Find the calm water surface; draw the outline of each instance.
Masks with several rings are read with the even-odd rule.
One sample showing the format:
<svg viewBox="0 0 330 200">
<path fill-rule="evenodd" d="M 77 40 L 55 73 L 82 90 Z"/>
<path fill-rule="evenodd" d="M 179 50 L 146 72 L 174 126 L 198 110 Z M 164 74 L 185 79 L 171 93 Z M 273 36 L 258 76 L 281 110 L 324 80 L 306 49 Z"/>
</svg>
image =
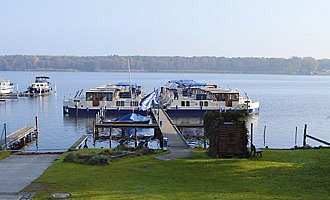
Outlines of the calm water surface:
<svg viewBox="0 0 330 200">
<path fill-rule="evenodd" d="M 158 73 L 131 73 L 133 82 L 143 85 L 146 93 L 150 92 L 155 88 L 162 86 L 169 79 L 192 79 L 203 82 L 219 84 L 223 87 L 228 87 L 239 90 L 243 96 L 246 91 L 251 99 L 260 101 L 260 113 L 250 117 L 249 122 L 254 122 L 254 142 L 258 147 L 263 147 L 263 131 L 266 124 L 266 145 L 272 148 L 292 148 L 295 144 L 295 127 L 298 127 L 297 146 L 302 145 L 302 137 L 304 124 L 308 124 L 308 134 L 330 142 L 330 76 L 302 76 L 280 75 L 254 75 L 232 74 Z M 0 124 L 6 123 L 8 132 L 12 132 L 27 124 L 33 125 L 35 115 L 39 117 L 40 126 L 39 143 L 39 149 L 64 149 L 70 147 L 81 135 L 92 132 L 92 119 L 67 117 L 62 115 L 62 102 L 65 97 L 74 96 L 77 90 L 94 88 L 100 84 L 128 81 L 128 73 L 73 72 L 6 72 L 0 71 L 0 77 L 6 78 L 18 85 L 20 90 L 25 90 L 33 80 L 35 76 L 44 75 L 50 76 L 52 84 L 57 86 L 57 93 L 46 97 L 28 98 L 21 98 L 12 101 L 0 102 Z M 308 140 L 308 144 L 319 147 L 319 143 Z M 109 146 L 105 143 L 99 143 L 98 146 Z M 27 149 L 34 149 L 35 145 L 30 145 Z"/>
</svg>

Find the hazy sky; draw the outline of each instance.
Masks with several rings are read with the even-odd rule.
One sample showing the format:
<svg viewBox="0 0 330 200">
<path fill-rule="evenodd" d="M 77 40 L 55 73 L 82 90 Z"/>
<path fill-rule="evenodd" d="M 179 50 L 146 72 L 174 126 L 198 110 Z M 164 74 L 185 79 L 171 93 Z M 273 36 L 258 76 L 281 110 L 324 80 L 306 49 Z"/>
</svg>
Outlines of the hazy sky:
<svg viewBox="0 0 330 200">
<path fill-rule="evenodd" d="M 309 56 L 319 58 L 330 57 L 330 1 L 326 0 L 196 0 L 94 0 L 87 1 L 78 0 L 1 0 L 0 5 L 0 55 L 22 54 L 75 55 L 160 55 L 199 56 L 203 55 L 212 56 L 241 57 L 251 56 L 256 57 L 276 57 Z"/>
</svg>

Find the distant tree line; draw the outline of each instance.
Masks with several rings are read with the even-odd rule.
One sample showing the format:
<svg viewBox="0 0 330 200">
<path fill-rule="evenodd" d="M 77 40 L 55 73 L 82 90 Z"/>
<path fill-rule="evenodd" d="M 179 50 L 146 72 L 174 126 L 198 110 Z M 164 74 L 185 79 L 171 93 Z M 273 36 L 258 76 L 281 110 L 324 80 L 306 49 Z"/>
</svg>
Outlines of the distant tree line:
<svg viewBox="0 0 330 200">
<path fill-rule="evenodd" d="M 224 73 L 247 73 L 270 74 L 330 74 L 330 59 L 324 59 L 318 60 L 311 57 L 293 57 L 288 59 L 282 58 L 268 58 L 240 57 L 234 58 L 201 56 L 203 57 L 155 56 L 119 56 L 115 55 L 107 56 L 58 56 L 36 55 L 5 55 L 0 57 L 0 71 L 20 71 L 43 70 L 76 71 L 127 71 L 128 67 L 127 60 L 129 60 L 132 71 L 147 72 L 201 72 Z"/>
</svg>

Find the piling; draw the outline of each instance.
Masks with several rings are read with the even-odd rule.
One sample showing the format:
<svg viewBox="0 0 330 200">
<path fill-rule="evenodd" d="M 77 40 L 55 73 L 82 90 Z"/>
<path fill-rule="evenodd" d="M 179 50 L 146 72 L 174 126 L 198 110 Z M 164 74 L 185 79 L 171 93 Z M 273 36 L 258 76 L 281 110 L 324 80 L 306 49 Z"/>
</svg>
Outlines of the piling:
<svg viewBox="0 0 330 200">
<path fill-rule="evenodd" d="M 9 150 L 7 148 L 7 135 L 6 131 L 7 133 L 6 127 L 6 123 L 4 123 L 4 133 L 5 139 L 4 137 L 5 143 L 5 150 Z"/>
<path fill-rule="evenodd" d="M 251 131 L 250 129 L 251 133 L 251 143 L 250 147 L 252 148 L 253 144 L 253 123 L 251 123 Z"/>
<path fill-rule="evenodd" d="M 297 147 L 297 131 L 298 129 L 296 125 L 295 134 L 295 147 Z"/>
<path fill-rule="evenodd" d="M 137 128 L 134 128 L 135 132 L 135 149 L 137 147 L 138 143 L 138 139 Z"/>
<path fill-rule="evenodd" d="M 303 147 L 307 146 L 306 145 L 306 139 L 307 135 L 306 137 L 307 131 L 307 124 L 305 124 L 304 128 L 303 141 Z"/>
<path fill-rule="evenodd" d="M 35 121 L 36 125 L 35 123 L 36 129 L 35 129 L 36 143 L 36 147 L 38 150 L 38 116 L 35 117 Z"/>
<path fill-rule="evenodd" d="M 266 124 L 264 127 L 264 133 L 263 137 L 264 141 L 264 148 L 266 145 Z"/>
<path fill-rule="evenodd" d="M 111 150 L 112 146 L 111 142 L 112 140 L 112 127 L 110 127 L 109 136 L 109 147 Z"/>
</svg>

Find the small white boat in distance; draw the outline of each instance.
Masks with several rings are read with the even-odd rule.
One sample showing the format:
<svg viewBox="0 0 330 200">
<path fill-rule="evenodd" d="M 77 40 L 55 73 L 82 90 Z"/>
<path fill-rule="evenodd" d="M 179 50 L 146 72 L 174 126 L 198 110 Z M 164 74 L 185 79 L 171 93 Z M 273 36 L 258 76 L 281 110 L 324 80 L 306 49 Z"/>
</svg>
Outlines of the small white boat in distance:
<svg viewBox="0 0 330 200">
<path fill-rule="evenodd" d="M 30 96 L 41 96 L 50 94 L 51 90 L 52 90 L 51 85 L 49 79 L 51 79 L 47 76 L 38 76 L 35 78 L 35 82 L 31 84 L 28 88 L 28 91 L 27 91 Z"/>
<path fill-rule="evenodd" d="M 13 87 L 14 89 L 13 83 L 9 82 L 11 81 L 0 79 L 0 95 L 5 95 L 12 94 L 13 92 Z"/>
</svg>

